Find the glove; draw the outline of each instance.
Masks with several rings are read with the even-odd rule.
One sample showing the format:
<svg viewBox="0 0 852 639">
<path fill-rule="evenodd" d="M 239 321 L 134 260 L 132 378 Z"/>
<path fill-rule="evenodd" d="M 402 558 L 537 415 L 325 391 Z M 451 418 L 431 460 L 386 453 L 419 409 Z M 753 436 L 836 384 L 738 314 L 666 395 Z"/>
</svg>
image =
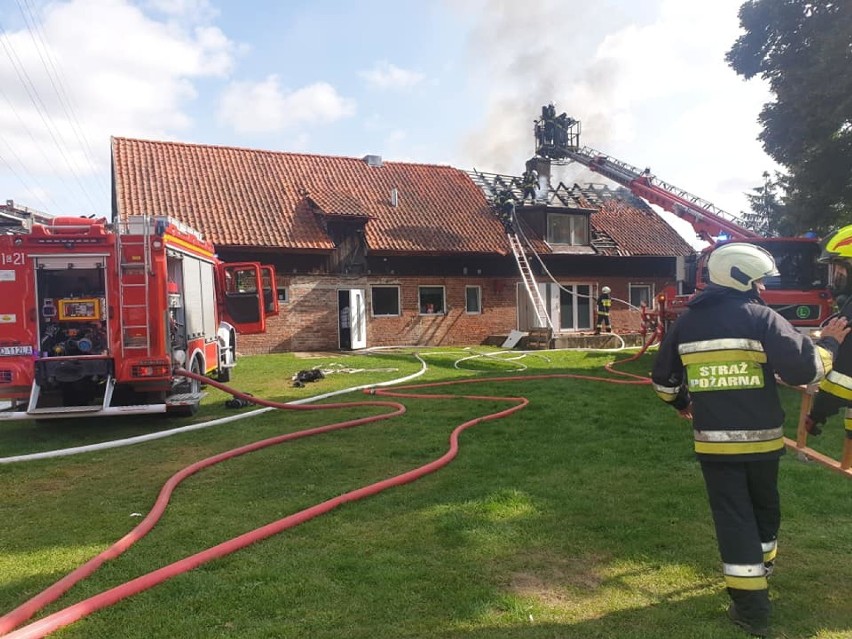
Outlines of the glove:
<svg viewBox="0 0 852 639">
<path fill-rule="evenodd" d="M 805 429 L 810 435 L 817 436 L 822 433 L 821 423 L 814 420 L 810 415 L 805 418 Z"/>
</svg>

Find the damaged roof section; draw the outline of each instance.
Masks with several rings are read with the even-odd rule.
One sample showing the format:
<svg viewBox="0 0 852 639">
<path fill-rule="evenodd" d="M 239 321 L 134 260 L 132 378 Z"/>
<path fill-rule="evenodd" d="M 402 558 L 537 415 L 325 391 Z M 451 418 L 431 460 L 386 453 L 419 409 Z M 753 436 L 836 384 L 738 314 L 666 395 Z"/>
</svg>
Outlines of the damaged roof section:
<svg viewBox="0 0 852 639">
<path fill-rule="evenodd" d="M 605 185 L 595 184 L 566 186 L 563 182 L 542 192 L 533 207 L 546 207 L 548 211 L 566 210 L 565 212 L 590 213 L 591 246 L 550 246 L 523 221 L 523 212 L 527 205 L 520 205 L 523 201 L 522 180 L 517 176 L 470 171 L 469 175 L 491 202 L 499 190 L 509 189 L 516 201 L 522 230 L 531 242 L 536 252 L 567 254 L 596 254 L 612 256 L 686 256 L 695 252 L 681 235 L 662 218 L 643 200 L 622 187 L 612 189 Z"/>
<path fill-rule="evenodd" d="M 686 256 L 693 254 L 694 250 L 684 238 L 642 199 L 634 195 L 627 189 L 620 187 L 613 190 L 604 185 L 590 184 L 584 187 L 574 185 L 576 190 L 588 204 L 597 209 L 591 219 L 593 230 L 593 244 L 602 254 L 609 255 L 653 256 L 658 255 Z"/>
</svg>

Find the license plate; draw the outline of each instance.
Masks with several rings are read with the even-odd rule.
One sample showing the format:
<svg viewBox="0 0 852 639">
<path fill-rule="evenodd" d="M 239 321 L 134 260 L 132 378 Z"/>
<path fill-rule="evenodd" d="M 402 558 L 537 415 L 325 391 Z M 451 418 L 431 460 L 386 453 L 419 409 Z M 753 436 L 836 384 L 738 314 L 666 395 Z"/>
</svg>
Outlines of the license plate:
<svg viewBox="0 0 852 639">
<path fill-rule="evenodd" d="M 18 345 L 16 346 L 0 346 L 0 356 L 32 355 L 33 351 L 33 347 L 30 345 Z"/>
</svg>

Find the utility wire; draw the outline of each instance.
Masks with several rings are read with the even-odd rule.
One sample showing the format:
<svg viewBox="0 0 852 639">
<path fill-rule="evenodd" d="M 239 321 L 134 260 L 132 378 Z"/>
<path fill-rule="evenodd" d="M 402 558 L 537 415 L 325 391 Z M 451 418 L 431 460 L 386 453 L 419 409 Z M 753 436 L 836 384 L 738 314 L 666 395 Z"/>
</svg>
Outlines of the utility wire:
<svg viewBox="0 0 852 639">
<path fill-rule="evenodd" d="M 32 148 L 37 149 L 40 154 L 72 199 L 77 199 L 73 189 L 67 180 L 64 174 L 56 165 L 52 156 L 46 153 L 43 147 L 36 138 L 28 124 L 23 119 L 15 106 L 4 89 L 2 83 L 0 83 L 0 93 L 8 105 L 10 110 L 15 116 L 20 126 L 20 130 L 25 131 L 29 136 L 32 142 Z M 24 162 L 17 155 L 21 168 L 25 173 L 29 172 Z"/>
<path fill-rule="evenodd" d="M 16 0 L 20 11 L 52 86 L 80 144 L 83 150 L 93 174 L 99 178 L 99 185 L 108 202 L 110 195 L 110 186 L 103 173 L 98 171 L 97 163 L 94 158 L 96 157 L 79 121 L 73 100 L 65 85 L 62 74 L 52 53 L 51 48 L 47 46 L 41 24 L 35 17 L 32 8 L 27 0 Z"/>
<path fill-rule="evenodd" d="M 36 188 L 31 187 L 9 162 L 4 155 L 0 152 L 0 160 L 19 181 L 20 181 L 28 195 L 37 199 L 40 201 L 40 207 L 42 211 L 47 211 L 48 207 L 45 206 L 46 202 Z M 19 164 L 23 164 L 20 159 L 9 144 L 4 140 L 6 145 Z"/>
<path fill-rule="evenodd" d="M 74 177 L 81 190 L 94 210 L 97 211 L 97 205 L 76 170 L 75 165 L 68 156 L 63 145 L 57 137 L 58 130 L 51 117 L 27 71 L 12 47 L 8 44 L 9 36 L 1 24 L 0 27 L 0 42 L 29 98 L 37 111 L 50 136 L 68 168 Z"/>
</svg>

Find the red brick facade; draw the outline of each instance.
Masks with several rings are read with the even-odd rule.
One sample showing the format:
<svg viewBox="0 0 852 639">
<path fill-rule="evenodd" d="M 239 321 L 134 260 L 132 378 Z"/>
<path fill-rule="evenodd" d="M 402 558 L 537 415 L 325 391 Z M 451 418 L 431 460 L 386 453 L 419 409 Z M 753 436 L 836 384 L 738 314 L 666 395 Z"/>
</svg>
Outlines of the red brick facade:
<svg viewBox="0 0 852 639">
<path fill-rule="evenodd" d="M 339 346 L 338 291 L 344 289 L 363 289 L 366 301 L 366 346 L 417 345 L 441 346 L 481 344 L 491 337 L 504 336 L 517 327 L 516 290 L 521 280 L 508 278 L 466 277 L 386 277 L 342 278 L 338 276 L 300 275 L 279 279 L 279 285 L 286 287 L 287 301 L 281 304 L 280 316 L 269 318 L 266 333 L 261 335 L 244 335 L 239 337 L 238 349 L 241 354 L 257 354 L 273 352 L 338 350 Z M 614 299 L 612 314 L 613 326 L 616 332 L 634 332 L 640 330 L 640 317 L 637 311 L 628 309 L 620 300 L 629 301 L 629 284 L 651 284 L 653 294 L 672 282 L 649 279 L 636 281 L 624 277 L 601 280 L 596 286 L 610 285 Z M 401 315 L 373 317 L 370 285 L 399 286 Z M 448 312 L 439 314 L 425 314 L 420 312 L 418 295 L 420 286 L 443 286 Z M 465 292 L 467 286 L 479 286 L 481 294 L 481 313 L 467 313 Z"/>
</svg>

